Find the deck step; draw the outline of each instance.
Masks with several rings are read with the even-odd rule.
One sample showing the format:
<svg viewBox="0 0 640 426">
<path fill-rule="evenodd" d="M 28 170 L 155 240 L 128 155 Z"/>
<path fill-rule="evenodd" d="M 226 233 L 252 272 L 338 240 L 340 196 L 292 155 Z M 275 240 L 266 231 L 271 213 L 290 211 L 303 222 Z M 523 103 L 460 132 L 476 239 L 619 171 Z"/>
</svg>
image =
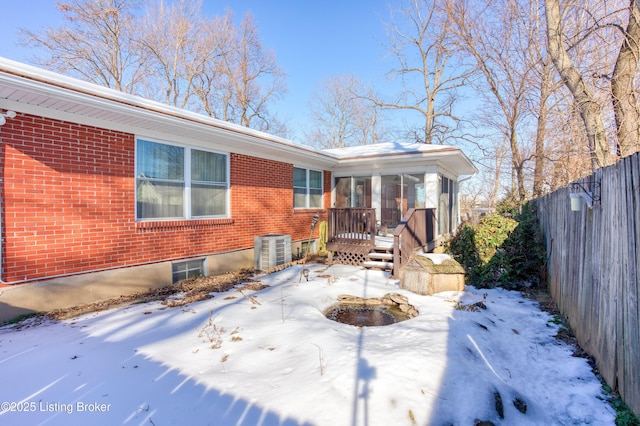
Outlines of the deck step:
<svg viewBox="0 0 640 426">
<path fill-rule="evenodd" d="M 380 252 L 370 252 L 367 256 L 371 259 L 389 260 L 393 260 L 394 255 L 392 254 L 394 253 Z"/>
<path fill-rule="evenodd" d="M 373 247 L 373 250 L 380 252 L 393 252 L 394 248 L 392 247 L 380 246 L 377 246 Z"/>
<path fill-rule="evenodd" d="M 393 269 L 393 262 L 377 261 L 364 261 L 362 265 L 367 268 L 392 269 Z"/>
</svg>

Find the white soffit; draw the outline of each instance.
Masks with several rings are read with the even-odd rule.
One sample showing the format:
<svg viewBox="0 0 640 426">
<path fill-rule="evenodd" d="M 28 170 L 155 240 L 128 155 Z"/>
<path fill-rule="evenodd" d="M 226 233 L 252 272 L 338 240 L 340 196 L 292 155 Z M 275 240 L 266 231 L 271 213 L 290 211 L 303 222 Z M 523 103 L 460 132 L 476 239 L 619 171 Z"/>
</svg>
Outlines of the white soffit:
<svg viewBox="0 0 640 426">
<path fill-rule="evenodd" d="M 209 117 L 67 77 L 5 59 L 0 57 L 0 107 L 33 114 L 100 127 L 177 142 L 192 143 L 221 150 L 321 168 L 330 169 L 338 162 L 332 155 L 262 132 L 214 119 Z"/>
</svg>

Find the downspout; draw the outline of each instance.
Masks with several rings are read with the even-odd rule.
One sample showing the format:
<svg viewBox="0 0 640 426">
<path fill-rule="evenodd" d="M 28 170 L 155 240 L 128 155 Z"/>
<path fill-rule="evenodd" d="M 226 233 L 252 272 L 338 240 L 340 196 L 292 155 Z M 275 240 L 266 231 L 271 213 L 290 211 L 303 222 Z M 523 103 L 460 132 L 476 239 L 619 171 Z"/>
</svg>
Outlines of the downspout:
<svg viewBox="0 0 640 426">
<path fill-rule="evenodd" d="M 3 265 L 4 260 L 2 255 L 3 251 L 4 233 L 4 205 L 3 201 L 4 187 L 4 174 L 0 178 L 0 284 L 5 285 L 9 285 L 3 279 L 4 270 Z M 0 112 L 0 126 L 6 125 L 6 118 L 13 119 L 17 116 L 15 111 L 6 109 L 4 112 Z M 3 148 L 1 153 L 2 157 L 2 161 L 3 167 L 5 164 L 5 153 L 6 149 Z M 3 174 L 4 172 L 4 166 L 3 168 Z"/>
</svg>

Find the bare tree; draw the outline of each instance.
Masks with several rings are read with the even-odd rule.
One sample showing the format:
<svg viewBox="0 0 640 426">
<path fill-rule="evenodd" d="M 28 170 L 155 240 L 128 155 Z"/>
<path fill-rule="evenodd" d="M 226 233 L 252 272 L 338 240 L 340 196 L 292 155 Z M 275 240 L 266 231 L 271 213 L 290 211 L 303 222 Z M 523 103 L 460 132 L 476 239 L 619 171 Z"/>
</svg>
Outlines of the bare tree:
<svg viewBox="0 0 640 426">
<path fill-rule="evenodd" d="M 359 112 L 355 118 L 356 140 L 362 145 L 379 143 L 384 141 L 388 134 L 385 123 L 386 119 L 379 107 L 374 104 L 368 103 L 363 97 L 359 96 L 358 107 Z"/>
<path fill-rule="evenodd" d="M 245 126 L 261 130 L 269 130 L 270 122 L 275 119 L 269 114 L 267 106 L 270 102 L 279 98 L 286 93 L 285 79 L 287 74 L 278 66 L 273 52 L 264 49 L 251 14 L 247 13 L 241 23 L 232 40 L 232 48 L 222 55 L 220 63 L 220 71 L 224 76 L 224 84 L 218 87 L 219 96 L 214 109 L 214 116 Z"/>
<path fill-rule="evenodd" d="M 527 102 L 532 96 L 532 92 L 538 85 L 534 83 L 537 76 L 535 69 L 539 55 L 533 56 L 537 35 L 533 21 L 536 11 L 528 2 L 517 0 L 483 1 L 459 0 L 449 2 L 450 14 L 455 23 L 456 33 L 460 40 L 460 48 L 467 52 L 475 61 L 477 69 L 483 76 L 483 84 L 489 95 L 485 100 L 496 112 L 493 119 L 488 123 L 500 130 L 508 144 L 511 158 L 512 186 L 511 190 L 517 193 L 521 201 L 527 198 L 525 183 L 525 163 L 531 159 L 523 149 L 522 137 L 530 119 Z"/>
<path fill-rule="evenodd" d="M 533 63 L 534 74 L 531 81 L 533 87 L 528 93 L 531 114 L 535 120 L 535 139 L 532 157 L 534 161 L 533 174 L 533 189 L 532 194 L 534 198 L 542 196 L 545 190 L 549 188 L 547 176 L 548 167 L 552 167 L 547 147 L 549 142 L 548 125 L 552 112 L 556 112 L 559 104 L 556 100 L 562 89 L 562 83 L 559 81 L 547 49 L 546 21 L 540 12 L 540 0 L 533 1 L 528 10 L 532 27 L 532 42 L 530 46 L 529 58 Z"/>
<path fill-rule="evenodd" d="M 204 50 L 202 44 L 208 44 L 209 40 L 200 37 L 200 29 L 206 24 L 200 12 L 201 0 L 181 0 L 168 6 L 162 2 L 148 1 L 147 12 L 138 25 L 136 41 L 136 47 L 147 54 L 151 61 L 153 72 L 146 81 L 147 86 L 151 88 L 147 96 L 153 98 L 157 98 L 167 104 L 183 108 L 186 107 L 193 93 L 193 82 L 197 75 L 203 72 L 203 63 L 214 59 L 215 55 L 220 53 L 220 47 Z"/>
<path fill-rule="evenodd" d="M 171 105 L 203 112 L 210 116 L 261 130 L 268 130 L 275 134 L 285 134 L 286 128 L 268 109 L 269 105 L 285 93 L 285 73 L 277 64 L 273 53 L 264 49 L 252 17 L 248 14 L 239 26 L 235 26 L 231 14 L 211 20 L 203 17 L 200 11 L 201 0 L 176 0 L 168 3 L 148 0 L 146 10 L 139 11 L 140 0 L 73 0 L 73 3 L 58 3 L 58 10 L 62 12 L 68 24 L 58 29 L 48 28 L 41 35 L 26 31 L 22 32 L 27 44 L 46 49 L 37 62 L 48 68 L 118 90 L 145 95 Z"/>
<path fill-rule="evenodd" d="M 548 103 L 554 89 L 552 70 L 552 64 L 550 58 L 542 56 L 542 52 L 540 52 L 540 67 L 538 67 L 539 83 L 538 100 L 535 113 L 536 117 L 535 150 L 534 156 L 535 162 L 533 176 L 533 192 L 532 194 L 534 198 L 542 196 L 544 191 L 544 176 L 546 161 L 548 158 L 545 145 L 547 134 L 547 128 L 549 109 Z"/>
<path fill-rule="evenodd" d="M 361 82 L 355 77 L 350 75 L 327 77 L 316 90 L 312 96 L 310 103 L 310 107 L 312 118 L 312 130 L 307 136 L 312 145 L 322 148 L 337 148 L 348 146 L 378 143 L 381 135 L 381 123 L 376 106 L 357 94 L 363 91 Z"/>
<path fill-rule="evenodd" d="M 549 122 L 547 134 L 547 140 L 546 155 L 549 160 L 545 175 L 545 183 L 551 191 L 564 187 L 592 169 L 590 149 L 586 143 L 575 143 L 586 139 L 583 121 L 571 94 L 565 90 L 556 94 L 556 101 L 558 105 L 553 114 L 549 114 Z"/>
<path fill-rule="evenodd" d="M 485 178 L 487 183 L 486 188 L 486 195 L 489 206 L 493 208 L 497 205 L 499 195 L 501 187 L 501 177 L 504 171 L 504 164 L 508 161 L 509 155 L 508 145 L 502 140 L 494 140 L 491 147 L 489 149 L 491 154 L 487 156 L 491 163 L 485 169 Z"/>
<path fill-rule="evenodd" d="M 614 129 L 610 133 L 611 141 L 615 140 L 618 155 L 628 155 L 640 149 L 640 116 L 635 86 L 638 72 L 640 26 L 638 21 L 640 14 L 637 3 L 632 0 L 614 0 L 610 2 L 562 3 L 558 0 L 546 0 L 545 14 L 548 22 L 549 50 L 565 85 L 573 95 L 577 107 L 580 111 L 593 157 L 593 168 L 611 163 L 610 155 L 611 145 L 607 137 L 607 130 Z M 590 61 L 580 63 L 585 47 L 595 52 Z M 614 123 L 610 119 L 611 115 L 615 118 Z"/>
<path fill-rule="evenodd" d="M 620 28 L 624 37 L 614 69 L 611 82 L 611 88 L 617 133 L 617 150 L 619 156 L 626 156 L 640 150 L 640 115 L 636 93 L 635 81 L 638 74 L 638 65 L 640 53 L 640 10 L 636 1 L 630 0 L 628 23 L 626 29 Z"/>
<path fill-rule="evenodd" d="M 57 8 L 63 15 L 66 24 L 58 28 L 45 28 L 41 34 L 21 29 L 23 42 L 30 47 L 44 48 L 44 52 L 36 56 L 35 60 L 40 66 L 118 90 L 133 93 L 136 89 L 136 85 L 146 77 L 148 63 L 143 53 L 132 47 L 132 39 L 134 14 L 139 4 L 139 0 L 74 0 L 70 2 L 57 2 Z"/>
<path fill-rule="evenodd" d="M 547 22 L 548 42 L 549 53 L 555 66 L 563 81 L 574 97 L 576 105 L 580 112 L 585 128 L 592 156 L 592 163 L 594 167 L 606 165 L 608 161 L 608 147 L 602 113 L 602 109 L 592 91 L 588 86 L 580 72 L 573 63 L 563 42 L 562 17 L 561 17 L 559 0 L 545 0 L 546 5 L 545 12 Z"/>
<path fill-rule="evenodd" d="M 412 111 L 420 115 L 424 123 L 421 130 L 421 135 L 415 134 L 418 140 L 425 143 L 441 143 L 453 135 L 452 130 L 458 126 L 458 119 L 452 111 L 457 98 L 457 90 L 468 83 L 472 72 L 461 63 L 451 40 L 451 19 L 445 8 L 439 7 L 439 2 L 435 0 L 408 0 L 407 6 L 393 12 L 388 28 L 389 51 L 397 60 L 399 67 L 390 71 L 390 77 L 400 77 L 404 89 L 394 100 L 384 100 L 370 93 L 369 98 L 380 107 L 388 109 Z"/>
<path fill-rule="evenodd" d="M 204 22 L 199 31 L 204 43 L 199 44 L 197 55 L 206 59 L 201 62 L 202 70 L 193 77 L 193 90 L 205 112 L 208 116 L 225 119 L 219 112 L 218 105 L 225 105 L 231 102 L 230 90 L 222 90 L 229 85 L 229 77 L 222 65 L 222 57 L 233 49 L 233 45 L 235 38 L 235 29 L 233 23 L 233 16 L 229 11 L 223 16 Z"/>
</svg>

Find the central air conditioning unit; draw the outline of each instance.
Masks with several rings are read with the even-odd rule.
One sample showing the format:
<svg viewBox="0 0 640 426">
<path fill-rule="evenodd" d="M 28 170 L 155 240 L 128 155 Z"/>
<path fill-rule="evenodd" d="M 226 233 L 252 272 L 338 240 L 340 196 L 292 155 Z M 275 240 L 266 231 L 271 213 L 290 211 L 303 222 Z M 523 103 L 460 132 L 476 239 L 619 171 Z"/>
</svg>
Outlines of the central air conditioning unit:
<svg viewBox="0 0 640 426">
<path fill-rule="evenodd" d="M 267 270 L 276 266 L 292 262 L 291 243 L 291 235 L 269 234 L 266 235 L 258 236 L 254 237 L 254 268 L 258 270 Z"/>
</svg>

